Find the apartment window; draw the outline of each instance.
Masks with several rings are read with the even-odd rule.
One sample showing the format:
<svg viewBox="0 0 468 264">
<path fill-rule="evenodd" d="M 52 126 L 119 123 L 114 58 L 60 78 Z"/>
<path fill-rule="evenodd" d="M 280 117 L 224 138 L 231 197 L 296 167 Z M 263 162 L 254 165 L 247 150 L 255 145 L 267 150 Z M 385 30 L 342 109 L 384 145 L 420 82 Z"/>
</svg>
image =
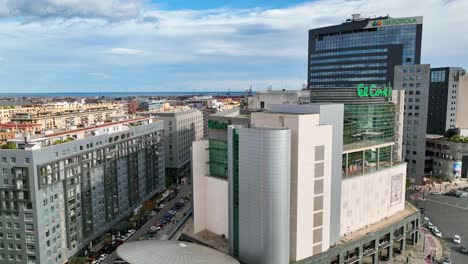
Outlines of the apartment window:
<svg viewBox="0 0 468 264">
<path fill-rule="evenodd" d="M 28 164 L 30 163 L 30 159 L 29 158 L 25 158 L 25 163 Z"/>
<path fill-rule="evenodd" d="M 6 157 L 2 157 L 2 163 L 6 163 L 7 162 L 7 158 Z"/>
<path fill-rule="evenodd" d="M 9 171 L 5 168 L 3 168 L 2 171 L 3 174 L 7 174 L 8 172 Z"/>
<path fill-rule="evenodd" d="M 4 179 L 4 185 L 8 185 L 9 184 L 9 180 L 8 179 Z"/>
<path fill-rule="evenodd" d="M 265 108 L 265 103 L 266 102 L 262 101 L 260 103 L 260 108 L 263 109 Z"/>
<path fill-rule="evenodd" d="M 13 156 L 10 160 L 11 163 L 16 163 L 16 158 L 14 157 Z"/>
</svg>

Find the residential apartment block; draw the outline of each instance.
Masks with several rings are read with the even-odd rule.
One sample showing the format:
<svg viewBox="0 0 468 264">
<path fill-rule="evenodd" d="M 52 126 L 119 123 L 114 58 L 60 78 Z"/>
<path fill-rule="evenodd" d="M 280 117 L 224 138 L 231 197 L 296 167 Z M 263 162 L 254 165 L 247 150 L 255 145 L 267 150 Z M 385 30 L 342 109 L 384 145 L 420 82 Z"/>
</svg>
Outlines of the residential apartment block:
<svg viewBox="0 0 468 264">
<path fill-rule="evenodd" d="M 175 110 L 157 113 L 156 117 L 164 122 L 165 132 L 164 130 L 166 143 L 165 147 L 166 173 L 169 176 L 183 176 L 190 172 L 191 150 L 191 145 L 193 141 L 201 139 L 203 136 L 203 115 L 199 110 L 191 109 L 177 109 Z"/>
<path fill-rule="evenodd" d="M 29 135 L 8 140 L 16 149 L 4 149 L 0 151 L 0 263 L 64 263 L 72 256 L 81 250 L 85 250 L 92 241 L 130 213 L 144 201 L 165 188 L 164 139 L 163 122 L 147 118 L 121 120 L 84 128 L 57 131 L 53 133 Z"/>
<path fill-rule="evenodd" d="M 19 132 L 41 133 L 47 130 L 62 129 L 71 129 L 79 127 L 86 127 L 102 123 L 106 121 L 109 116 L 121 116 L 125 114 L 124 105 L 113 103 L 91 104 L 82 104 L 76 103 L 70 104 L 56 104 L 34 107 L 7 109 L 1 109 L 4 123 L 0 124 L 0 128 L 10 131 Z"/>
</svg>

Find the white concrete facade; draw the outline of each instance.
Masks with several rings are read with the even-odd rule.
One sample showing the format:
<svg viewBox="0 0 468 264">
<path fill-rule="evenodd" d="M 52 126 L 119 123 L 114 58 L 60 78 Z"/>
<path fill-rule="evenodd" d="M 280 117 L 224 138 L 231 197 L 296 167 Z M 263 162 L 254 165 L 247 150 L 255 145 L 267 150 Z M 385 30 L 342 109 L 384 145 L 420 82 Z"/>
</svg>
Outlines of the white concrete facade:
<svg viewBox="0 0 468 264">
<path fill-rule="evenodd" d="M 229 222 L 228 217 L 228 184 L 227 180 L 208 176 L 209 172 L 209 167 L 208 163 L 209 159 L 209 154 L 207 149 L 209 145 L 208 140 L 194 141 L 192 147 L 193 154 L 192 158 L 193 160 L 192 164 L 193 186 L 194 191 L 193 196 L 194 224 L 194 234 L 204 230 L 208 230 L 214 233 L 228 237 L 228 226 Z"/>
<path fill-rule="evenodd" d="M 297 261 L 328 250 L 330 242 L 329 231 L 331 184 L 331 163 L 332 125 L 319 125 L 320 114 L 308 115 L 264 113 L 253 113 L 252 118 L 252 127 L 285 128 L 291 129 L 291 179 L 290 232 L 290 261 Z"/>
<path fill-rule="evenodd" d="M 376 223 L 385 218 L 404 210 L 405 198 L 406 170 L 406 163 L 401 163 L 389 168 L 360 176 L 344 179 L 342 183 L 342 206 L 341 229 L 341 235 L 346 235 L 363 228 L 368 225 Z"/>
</svg>

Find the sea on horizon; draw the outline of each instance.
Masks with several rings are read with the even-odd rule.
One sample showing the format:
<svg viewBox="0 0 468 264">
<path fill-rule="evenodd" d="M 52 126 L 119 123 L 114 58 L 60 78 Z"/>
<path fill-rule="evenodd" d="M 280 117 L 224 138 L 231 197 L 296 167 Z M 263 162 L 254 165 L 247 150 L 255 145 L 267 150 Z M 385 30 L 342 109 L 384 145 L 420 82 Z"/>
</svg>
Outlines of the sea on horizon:
<svg viewBox="0 0 468 264">
<path fill-rule="evenodd" d="M 206 91 L 202 92 L 89 92 L 49 93 L 0 93 L 0 98 L 25 97 L 82 97 L 80 98 L 87 97 L 125 97 L 136 96 L 134 97 L 143 96 L 198 96 L 196 95 L 205 96 L 209 95 L 218 96 L 240 96 L 246 93 L 245 92 L 237 91 L 232 92 L 220 91 L 215 91 L 209 92 Z"/>
</svg>

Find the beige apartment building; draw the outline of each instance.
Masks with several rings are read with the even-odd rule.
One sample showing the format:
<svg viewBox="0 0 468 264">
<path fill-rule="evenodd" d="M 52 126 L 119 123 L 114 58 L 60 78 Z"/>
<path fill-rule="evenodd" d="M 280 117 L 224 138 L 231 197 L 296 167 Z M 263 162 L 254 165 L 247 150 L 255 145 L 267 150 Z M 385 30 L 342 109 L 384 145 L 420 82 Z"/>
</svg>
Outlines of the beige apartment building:
<svg viewBox="0 0 468 264">
<path fill-rule="evenodd" d="M 28 107 L 6 108 L 0 109 L 0 113 L 1 127 L 7 131 L 36 133 L 54 129 L 70 129 L 78 127 L 85 127 L 102 123 L 110 116 L 120 116 L 125 114 L 124 105 L 115 103 L 83 104 L 56 104 L 33 107 Z"/>
</svg>

